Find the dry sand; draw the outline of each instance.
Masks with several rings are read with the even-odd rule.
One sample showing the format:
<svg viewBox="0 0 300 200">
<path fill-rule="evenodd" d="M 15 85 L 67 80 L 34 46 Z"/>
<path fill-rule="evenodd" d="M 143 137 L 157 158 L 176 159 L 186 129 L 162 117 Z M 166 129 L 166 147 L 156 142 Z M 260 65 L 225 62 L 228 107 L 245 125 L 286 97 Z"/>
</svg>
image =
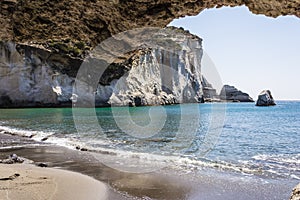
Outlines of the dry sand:
<svg viewBox="0 0 300 200">
<path fill-rule="evenodd" d="M 10 165 L 0 164 L 0 200 L 45 200 L 49 199 L 54 200 L 100 200 L 107 199 L 107 186 L 101 182 L 85 175 L 73 172 L 50 168 L 42 168 L 26 164 L 16 164 Z"/>
</svg>

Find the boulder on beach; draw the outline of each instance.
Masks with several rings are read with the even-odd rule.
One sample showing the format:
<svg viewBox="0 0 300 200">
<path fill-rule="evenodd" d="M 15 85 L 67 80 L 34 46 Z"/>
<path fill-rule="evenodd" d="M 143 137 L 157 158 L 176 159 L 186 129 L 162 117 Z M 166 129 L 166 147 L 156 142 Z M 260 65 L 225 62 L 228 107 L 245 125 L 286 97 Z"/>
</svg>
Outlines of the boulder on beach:
<svg viewBox="0 0 300 200">
<path fill-rule="evenodd" d="M 293 190 L 292 195 L 290 199 L 291 200 L 300 200 L 300 184 L 296 186 Z"/>
<path fill-rule="evenodd" d="M 2 164 L 8 164 L 23 163 L 25 160 L 25 158 L 20 157 L 15 154 L 11 154 L 13 155 L 10 155 L 6 158 L 8 159 L 0 160 L 1 165 Z"/>
<path fill-rule="evenodd" d="M 272 106 L 276 105 L 275 101 L 274 100 L 270 90 L 264 90 L 259 94 L 258 99 L 256 103 L 256 106 Z"/>
<path fill-rule="evenodd" d="M 220 93 L 220 99 L 223 100 L 234 102 L 254 102 L 252 98 L 249 96 L 250 95 L 239 90 L 233 86 L 228 85 L 224 85 Z"/>
</svg>

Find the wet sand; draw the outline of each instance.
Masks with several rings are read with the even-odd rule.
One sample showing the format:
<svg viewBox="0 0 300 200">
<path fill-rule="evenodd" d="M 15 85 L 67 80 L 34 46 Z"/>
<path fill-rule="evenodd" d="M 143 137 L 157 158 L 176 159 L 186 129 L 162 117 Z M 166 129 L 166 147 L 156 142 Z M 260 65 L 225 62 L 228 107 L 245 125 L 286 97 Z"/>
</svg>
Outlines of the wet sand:
<svg viewBox="0 0 300 200">
<path fill-rule="evenodd" d="M 223 172 L 208 174 L 201 171 L 188 173 L 175 171 L 171 169 L 165 169 L 150 173 L 127 173 L 116 170 L 104 165 L 89 152 L 78 151 L 52 145 L 34 146 L 28 142 L 26 147 L 12 148 L 4 149 L 0 150 L 0 160 L 9 155 L 14 153 L 20 156 L 25 157 L 36 162 L 43 162 L 48 164 L 50 168 L 57 168 L 81 173 L 107 184 L 107 199 L 119 200 L 124 199 L 170 199 L 174 200 L 178 199 L 213 200 L 230 200 L 234 199 L 237 200 L 241 199 L 245 200 L 270 199 L 274 200 L 279 199 L 288 199 L 296 182 L 282 181 L 262 180 L 259 178 L 251 177 L 245 178 L 241 176 L 232 176 L 224 175 Z M 0 135 L 3 147 L 6 141 L 15 141 L 20 138 L 16 136 Z"/>
<path fill-rule="evenodd" d="M 108 187 L 107 198 L 112 200 L 135 199 L 150 199 L 148 198 L 157 199 L 186 199 L 187 194 L 189 193 L 189 189 L 179 180 L 175 181 L 169 177 L 165 175 L 153 173 L 138 174 L 122 172 L 111 168 L 101 163 L 89 152 L 80 151 L 76 150 L 72 150 L 62 147 L 40 143 L 37 147 L 35 140 L 31 144 L 29 138 L 21 138 L 18 136 L 13 136 L 0 134 L 0 138 L 2 142 L 2 146 L 10 146 L 8 143 L 19 140 L 19 141 L 26 140 L 26 147 L 22 147 L 10 148 L 0 150 L 0 159 L 4 159 L 8 155 L 15 154 L 33 161 L 37 163 L 46 163 L 49 168 L 55 168 L 77 172 L 87 175 L 107 184 Z"/>
<path fill-rule="evenodd" d="M 52 146 L 36 146 L 34 147 L 30 147 L 14 149 L 9 149 L 0 151 L 0 158 L 3 158 L 13 153 L 17 154 L 18 156 L 25 157 L 38 163 L 46 163 L 51 168 L 63 169 L 81 173 L 87 175 L 107 184 L 109 186 L 108 199 L 116 200 L 131 199 L 153 198 L 154 199 L 186 199 L 186 195 L 189 193 L 189 189 L 180 181 L 175 181 L 166 176 L 153 173 L 145 174 L 136 174 L 123 172 L 113 169 L 102 164 L 87 152 L 75 151 L 60 147 Z"/>
</svg>

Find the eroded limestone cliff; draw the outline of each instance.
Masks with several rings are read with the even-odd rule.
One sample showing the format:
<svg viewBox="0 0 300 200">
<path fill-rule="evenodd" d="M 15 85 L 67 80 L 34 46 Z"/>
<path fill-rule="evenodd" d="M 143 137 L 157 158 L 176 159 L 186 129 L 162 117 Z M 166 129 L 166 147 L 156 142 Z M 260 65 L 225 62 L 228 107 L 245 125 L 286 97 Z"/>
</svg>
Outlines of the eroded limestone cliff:
<svg viewBox="0 0 300 200">
<path fill-rule="evenodd" d="M 85 86 L 86 90 L 81 94 L 73 90 L 78 70 L 81 65 L 82 59 L 63 54 L 46 49 L 41 46 L 31 45 L 22 45 L 9 42 L 1 42 L 0 47 L 0 107 L 7 107 L 50 106 L 71 106 L 71 100 L 76 103 L 76 97 L 81 96 L 85 99 L 88 99 L 88 91 L 92 91 L 96 102 L 96 106 L 117 105 L 115 106 L 133 105 L 131 106 L 170 104 L 181 103 L 202 102 L 201 68 L 202 46 L 202 39 L 183 30 L 169 27 L 160 32 L 156 33 L 149 38 L 150 42 L 157 45 L 153 47 L 147 47 L 141 46 L 136 50 L 123 55 L 112 63 L 108 65 L 101 77 L 96 77 L 97 81 L 97 85 L 95 89 L 92 84 L 87 83 L 91 73 L 84 75 Z M 101 62 L 97 51 L 92 51 L 90 57 Z M 92 69 L 103 66 L 92 65 Z M 108 52 L 110 55 L 113 50 Z M 130 44 L 126 43 L 126 47 Z M 89 63 L 88 59 L 85 63 Z"/>
</svg>

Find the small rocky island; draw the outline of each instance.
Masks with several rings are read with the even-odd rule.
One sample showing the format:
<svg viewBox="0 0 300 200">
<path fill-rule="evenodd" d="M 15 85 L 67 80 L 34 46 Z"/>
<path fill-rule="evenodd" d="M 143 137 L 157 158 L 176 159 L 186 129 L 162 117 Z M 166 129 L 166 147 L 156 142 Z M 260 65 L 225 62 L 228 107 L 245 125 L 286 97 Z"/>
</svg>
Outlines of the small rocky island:
<svg viewBox="0 0 300 200">
<path fill-rule="evenodd" d="M 254 102 L 254 100 L 246 93 L 239 90 L 233 86 L 228 85 L 224 85 L 220 93 L 220 99 L 223 100 L 231 102 Z"/>
<path fill-rule="evenodd" d="M 221 90 L 220 94 L 217 94 L 217 92 L 215 88 L 213 88 L 212 84 L 209 83 L 207 79 L 203 76 L 202 77 L 203 93 L 204 101 L 207 102 L 254 102 L 254 100 L 248 94 L 237 89 L 236 87 L 228 85 L 224 85 L 222 89 Z"/>
<path fill-rule="evenodd" d="M 258 99 L 256 103 L 256 106 L 275 106 L 276 104 L 274 100 L 270 90 L 264 90 L 259 94 Z"/>
</svg>

